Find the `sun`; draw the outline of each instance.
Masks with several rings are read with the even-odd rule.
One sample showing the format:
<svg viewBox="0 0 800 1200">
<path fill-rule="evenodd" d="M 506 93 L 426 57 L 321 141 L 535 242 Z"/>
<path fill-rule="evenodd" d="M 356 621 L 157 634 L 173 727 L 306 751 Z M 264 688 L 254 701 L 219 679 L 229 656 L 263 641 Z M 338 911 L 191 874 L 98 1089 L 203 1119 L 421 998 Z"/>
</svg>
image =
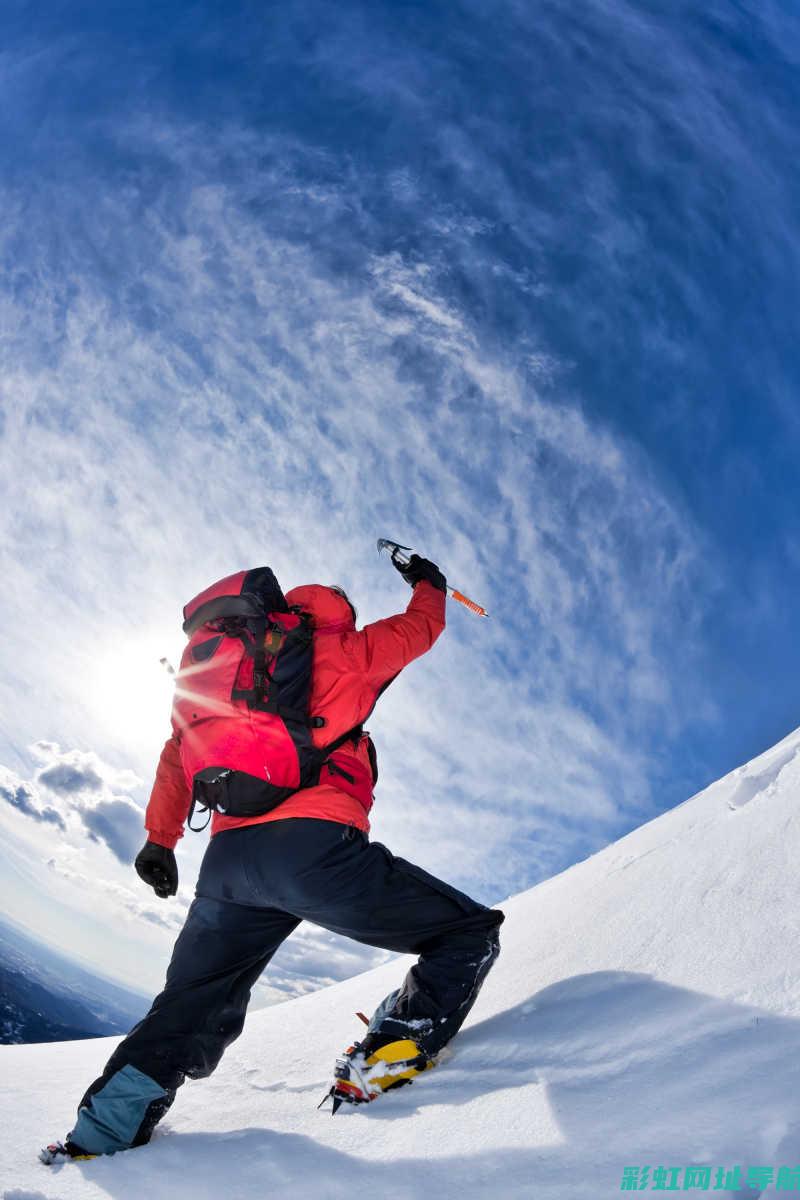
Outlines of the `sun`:
<svg viewBox="0 0 800 1200">
<path fill-rule="evenodd" d="M 157 750 L 170 733 L 170 717 L 175 678 L 161 659 L 177 669 L 182 645 L 173 638 L 166 640 L 157 633 L 138 633 L 119 637 L 112 647 L 104 648 L 96 655 L 89 671 L 87 693 L 93 713 L 100 724 L 122 744 L 127 744 L 149 754 Z"/>
</svg>

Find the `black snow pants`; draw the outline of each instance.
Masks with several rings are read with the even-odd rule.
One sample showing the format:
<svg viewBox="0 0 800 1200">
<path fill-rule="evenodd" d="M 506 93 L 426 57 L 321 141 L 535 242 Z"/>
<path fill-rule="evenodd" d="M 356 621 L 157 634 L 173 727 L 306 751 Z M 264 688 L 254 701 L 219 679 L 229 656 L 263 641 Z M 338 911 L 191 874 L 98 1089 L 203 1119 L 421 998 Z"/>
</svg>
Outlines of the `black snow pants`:
<svg viewBox="0 0 800 1200">
<path fill-rule="evenodd" d="M 185 1078 L 206 1077 L 216 1068 L 226 1047 L 241 1034 L 252 987 L 281 943 L 304 919 L 369 945 L 420 956 L 380 1020 L 379 1030 L 413 1038 L 428 1054 L 435 1054 L 458 1031 L 499 951 L 498 928 L 505 914 L 484 906 L 374 842 L 354 827 L 317 819 L 289 818 L 220 832 L 211 840 L 202 864 L 194 900 L 174 948 L 164 988 L 145 1017 L 118 1046 L 102 1074 L 85 1093 L 70 1140 L 88 1152 L 110 1153 L 147 1142 Z"/>
</svg>

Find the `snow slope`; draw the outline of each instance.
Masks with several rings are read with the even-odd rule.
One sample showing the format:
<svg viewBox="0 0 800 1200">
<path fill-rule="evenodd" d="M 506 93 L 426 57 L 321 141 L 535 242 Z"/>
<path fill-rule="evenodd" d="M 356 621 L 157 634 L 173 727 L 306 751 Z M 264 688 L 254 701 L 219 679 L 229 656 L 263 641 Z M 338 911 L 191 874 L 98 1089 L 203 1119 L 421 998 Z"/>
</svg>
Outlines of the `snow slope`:
<svg viewBox="0 0 800 1200">
<path fill-rule="evenodd" d="M 187 1083 L 152 1145 L 111 1158 L 49 1170 L 34 1161 L 38 1146 L 69 1129 L 74 1102 L 103 1064 L 116 1039 L 1 1048 L 3 1153 L 0 1195 L 4 1200 L 161 1200 L 240 1200 L 289 1194 L 296 1198 L 535 1197 L 539 1200 L 598 1200 L 619 1195 L 624 1165 L 742 1167 L 743 1187 L 709 1189 L 717 1198 L 788 1194 L 745 1186 L 749 1166 L 800 1165 L 800 972 L 796 964 L 800 915 L 795 869 L 800 853 L 800 730 L 754 761 L 593 857 L 504 904 L 503 952 L 447 1062 L 416 1084 L 361 1110 L 317 1111 L 335 1055 L 360 1030 L 353 1011 L 370 1010 L 399 981 L 405 964 L 396 961 L 341 984 L 254 1014 L 212 1080 Z"/>
</svg>

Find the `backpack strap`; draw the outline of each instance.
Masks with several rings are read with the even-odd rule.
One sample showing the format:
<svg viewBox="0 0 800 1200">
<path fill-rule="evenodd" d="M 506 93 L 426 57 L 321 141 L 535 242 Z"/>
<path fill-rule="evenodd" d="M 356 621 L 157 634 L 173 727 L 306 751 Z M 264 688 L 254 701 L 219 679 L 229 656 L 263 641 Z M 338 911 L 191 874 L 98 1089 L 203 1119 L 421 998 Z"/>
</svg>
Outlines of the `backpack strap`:
<svg viewBox="0 0 800 1200">
<path fill-rule="evenodd" d="M 267 629 L 267 621 L 264 615 L 247 622 L 254 639 L 253 646 L 253 702 L 248 701 L 248 706 L 254 709 L 260 709 L 266 707 L 267 711 L 276 711 L 275 706 L 268 703 L 264 705 L 264 698 L 267 682 L 267 649 L 266 645 Z M 270 700 L 277 704 L 276 688 L 270 688 Z"/>
<path fill-rule="evenodd" d="M 318 759 L 315 757 L 315 770 L 318 763 L 318 771 L 315 777 L 317 782 L 323 766 L 327 764 L 334 772 L 349 778 L 351 777 L 335 765 L 328 762 L 328 758 L 350 740 L 356 743 L 364 736 L 364 724 L 374 710 L 380 698 L 397 676 L 395 674 L 380 687 L 368 712 L 361 722 L 324 747 L 317 751 Z M 373 741 L 368 735 L 367 740 L 367 750 L 374 788 L 378 781 L 378 767 L 376 750 Z"/>
<path fill-rule="evenodd" d="M 199 826 L 193 826 L 192 821 L 198 802 L 193 794 L 187 821 L 187 828 L 193 832 L 203 832 L 208 826 L 212 817 L 212 810 L 208 808 L 205 822 Z"/>
<path fill-rule="evenodd" d="M 358 742 L 363 735 L 363 723 L 359 723 L 328 744 L 315 750 L 309 772 L 308 782 L 304 783 L 303 787 L 314 786 L 319 783 L 320 777 L 323 767 L 327 765 L 332 773 L 342 775 L 352 783 L 354 779 L 348 773 L 329 761 L 331 755 L 341 748 L 349 741 Z"/>
<path fill-rule="evenodd" d="M 232 699 L 246 699 L 249 708 L 278 715 L 283 719 L 306 725 L 314 725 L 305 712 L 281 703 L 279 680 L 268 673 L 268 662 L 292 644 L 301 648 L 310 643 L 312 634 L 307 621 L 302 621 L 294 628 L 285 631 L 277 624 L 271 623 L 267 614 L 259 612 L 251 617 L 232 617 L 232 627 L 225 632 L 241 639 L 245 653 L 253 659 L 253 688 L 234 688 Z M 234 627 L 238 620 L 239 628 Z"/>
<path fill-rule="evenodd" d="M 255 634 L 255 641 L 253 650 L 255 703 L 248 702 L 249 707 L 278 715 L 285 721 L 289 721 L 309 727 L 315 724 L 306 712 L 281 702 L 281 694 L 285 681 L 282 677 L 283 672 L 279 671 L 280 663 L 286 661 L 282 656 L 272 675 L 267 674 L 267 660 L 285 655 L 289 658 L 296 653 L 303 655 L 310 650 L 313 634 L 308 618 L 300 614 L 301 620 L 295 627 L 288 630 L 267 624 L 263 631 L 249 623 Z M 265 701 L 263 697 L 268 684 L 268 694 Z M 295 691 L 294 700 L 295 704 L 297 700 Z"/>
<path fill-rule="evenodd" d="M 330 769 L 329 757 L 349 741 L 358 742 L 364 734 L 364 724 L 375 709 L 377 702 L 390 685 L 398 676 L 394 675 L 381 685 L 368 712 L 362 720 L 355 726 L 330 743 L 315 752 L 312 776 L 312 783 L 318 782 L 322 768 L 327 762 Z M 373 786 L 377 784 L 378 778 L 377 754 L 372 740 L 368 737 L 367 751 L 373 779 Z M 334 764 L 333 771 L 349 776 Z"/>
</svg>

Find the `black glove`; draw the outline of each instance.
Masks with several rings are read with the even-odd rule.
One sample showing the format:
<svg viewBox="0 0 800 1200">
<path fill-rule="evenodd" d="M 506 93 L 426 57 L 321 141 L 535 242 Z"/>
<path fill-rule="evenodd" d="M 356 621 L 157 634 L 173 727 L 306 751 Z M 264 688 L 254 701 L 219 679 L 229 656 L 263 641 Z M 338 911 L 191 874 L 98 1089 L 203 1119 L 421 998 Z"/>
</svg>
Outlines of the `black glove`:
<svg viewBox="0 0 800 1200">
<path fill-rule="evenodd" d="M 436 564 L 415 554 L 413 554 L 407 564 L 403 564 L 393 557 L 392 560 L 396 568 L 413 588 L 418 583 L 425 580 L 441 591 L 446 592 L 446 579 Z"/>
<path fill-rule="evenodd" d="M 176 894 L 178 883 L 178 868 L 173 850 L 148 840 L 135 859 L 134 866 L 137 873 L 143 881 L 152 887 L 159 898 L 166 898 Z"/>
</svg>

